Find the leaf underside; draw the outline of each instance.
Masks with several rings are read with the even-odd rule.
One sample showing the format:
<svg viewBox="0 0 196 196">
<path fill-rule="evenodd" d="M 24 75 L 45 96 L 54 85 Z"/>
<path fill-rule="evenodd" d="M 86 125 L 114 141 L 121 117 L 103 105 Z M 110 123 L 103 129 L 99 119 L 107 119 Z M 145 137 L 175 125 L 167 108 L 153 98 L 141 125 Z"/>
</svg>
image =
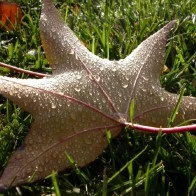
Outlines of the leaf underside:
<svg viewBox="0 0 196 196">
<path fill-rule="evenodd" d="M 117 61 L 110 61 L 106 59 L 102 59 L 88 51 L 80 42 L 70 29 L 63 21 L 51 0 L 42 0 L 42 12 L 40 22 L 41 37 L 46 56 L 52 68 L 53 72 L 51 76 L 40 79 L 19 79 L 0 76 L 0 93 L 11 100 L 25 110 L 32 114 L 34 121 L 28 134 L 23 143 L 11 157 L 0 179 L 0 189 L 28 182 L 33 175 L 33 181 L 41 179 L 45 177 L 54 171 L 61 171 L 71 166 L 65 154 L 66 151 L 76 162 L 79 166 L 83 166 L 96 159 L 107 146 L 106 131 L 110 130 L 113 138 L 115 137 L 127 123 L 130 123 L 129 110 L 131 101 L 134 99 L 134 111 L 133 122 L 140 124 L 152 126 L 163 127 L 167 125 L 168 119 L 171 115 L 174 108 L 179 99 L 178 95 L 167 92 L 160 85 L 159 79 L 164 62 L 165 48 L 168 35 L 175 25 L 177 21 L 172 21 L 142 43 L 128 56 L 124 59 Z M 174 123 L 178 124 L 186 120 L 195 118 L 196 110 L 196 98 L 192 97 L 183 97 Z"/>
</svg>

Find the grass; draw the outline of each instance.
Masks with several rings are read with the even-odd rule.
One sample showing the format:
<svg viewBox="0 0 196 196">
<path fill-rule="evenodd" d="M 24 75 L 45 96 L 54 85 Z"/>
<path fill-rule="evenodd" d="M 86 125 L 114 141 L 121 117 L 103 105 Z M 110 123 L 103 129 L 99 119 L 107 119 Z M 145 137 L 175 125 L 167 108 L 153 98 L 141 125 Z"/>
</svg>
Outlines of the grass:
<svg viewBox="0 0 196 196">
<path fill-rule="evenodd" d="M 53 173 L 44 180 L 17 188 L 12 188 L 2 195 L 44 195 L 48 194 L 65 195 L 137 195 L 196 195 L 196 139 L 193 133 L 176 134 L 168 135 L 160 133 L 158 135 L 142 133 L 132 130 L 125 129 L 117 138 L 111 139 L 109 131 L 107 135 L 109 146 L 94 162 L 85 167 L 81 168 L 73 167 L 73 169 L 59 174 Z M 187 0 L 182 1 L 176 0 L 141 0 L 137 1 L 119 0 L 99 0 L 101 1 L 85 0 L 76 1 L 70 0 L 65 1 L 56 0 L 55 2 L 65 20 L 89 50 L 102 57 L 112 59 L 120 59 L 125 57 L 146 38 L 155 32 L 172 19 L 178 19 L 178 27 L 171 36 L 170 41 L 167 46 L 166 58 L 165 63 L 168 69 L 160 78 L 163 87 L 171 92 L 179 93 L 183 86 L 185 95 L 189 95 L 196 96 L 196 64 L 195 66 L 196 55 L 195 51 L 196 41 L 195 37 L 196 33 L 195 23 L 196 15 L 196 9 L 193 1 Z M 0 61 L 6 63 L 29 70 L 46 73 L 51 71 L 45 58 L 41 45 L 39 34 L 39 27 L 40 3 L 36 0 L 27 1 L 21 0 L 16 1 L 21 4 L 24 14 L 23 21 L 21 27 L 12 31 L 6 32 L 0 29 Z M 32 120 L 31 116 L 1 96 L 0 98 L 0 171 L 4 168 L 9 157 L 13 150 L 17 148 L 27 133 Z M 0 74 L 15 77 L 26 78 L 27 76 L 4 68 L 0 68 Z"/>
</svg>

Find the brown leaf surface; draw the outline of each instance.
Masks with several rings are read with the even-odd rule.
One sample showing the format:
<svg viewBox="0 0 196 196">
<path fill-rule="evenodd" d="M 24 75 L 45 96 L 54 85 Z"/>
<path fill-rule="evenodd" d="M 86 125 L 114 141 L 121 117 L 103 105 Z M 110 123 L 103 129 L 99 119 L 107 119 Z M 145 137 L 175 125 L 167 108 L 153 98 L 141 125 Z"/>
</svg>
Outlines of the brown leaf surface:
<svg viewBox="0 0 196 196">
<path fill-rule="evenodd" d="M 130 122 L 129 115 L 129 108 L 131 100 L 134 99 L 135 103 L 135 113 L 134 122 L 157 127 L 166 126 L 170 116 L 178 100 L 179 96 L 168 92 L 161 88 L 159 80 L 164 62 L 165 47 L 168 35 L 171 30 L 177 21 L 172 21 L 156 33 L 140 44 L 129 56 L 119 61 L 110 61 L 106 59 L 102 59 L 88 51 L 80 42 L 71 30 L 64 23 L 55 7 L 53 5 L 51 0 L 43 0 L 43 7 L 40 22 L 41 36 L 46 56 L 53 70 L 53 76 L 41 79 L 20 79 L 4 77 L 0 77 L 0 93 L 33 115 L 34 121 L 30 130 L 21 147 L 13 154 L 8 163 L 0 180 L 1 188 L 12 186 L 27 182 L 33 176 L 33 181 L 43 178 L 50 174 L 54 170 L 61 171 L 71 166 L 65 155 L 66 152 L 73 157 L 79 166 L 83 166 L 94 160 L 103 150 L 108 145 L 105 136 L 106 130 L 110 130 L 113 137 L 117 135 L 125 125 L 126 122 Z M 182 122 L 185 120 L 195 118 L 196 110 L 196 99 L 192 97 L 184 97 L 182 101 L 176 123 Z"/>
</svg>

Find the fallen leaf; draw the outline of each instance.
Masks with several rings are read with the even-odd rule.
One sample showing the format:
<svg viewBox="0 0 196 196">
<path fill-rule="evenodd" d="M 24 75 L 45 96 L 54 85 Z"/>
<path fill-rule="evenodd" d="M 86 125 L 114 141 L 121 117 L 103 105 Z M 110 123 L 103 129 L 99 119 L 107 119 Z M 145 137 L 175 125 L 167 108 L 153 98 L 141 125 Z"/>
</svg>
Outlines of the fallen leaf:
<svg viewBox="0 0 196 196">
<path fill-rule="evenodd" d="M 140 124 L 161 127 L 167 126 L 168 120 L 180 96 L 168 92 L 163 89 L 160 84 L 159 79 L 164 63 L 165 47 L 168 35 L 171 30 L 175 25 L 177 21 L 172 21 L 142 43 L 128 56 L 124 59 L 117 61 L 110 61 L 106 59 L 102 59 L 87 50 L 61 18 L 59 13 L 53 5 L 51 0 L 43 0 L 43 7 L 40 21 L 41 37 L 46 56 L 53 70 L 52 76 L 41 79 L 19 79 L 0 76 L 0 93 L 14 102 L 25 110 L 32 114 L 34 121 L 28 134 L 23 143 L 11 157 L 0 179 L 0 188 L 4 189 L 10 186 L 15 186 L 23 183 L 27 183 L 33 176 L 33 181 L 41 179 L 45 177 L 55 170 L 60 171 L 71 166 L 66 156 L 65 152 L 73 158 L 79 166 L 83 166 L 96 159 L 96 157 L 102 153 L 103 149 L 107 147 L 106 130 L 110 130 L 113 138 L 121 131 L 121 129 L 130 123 L 129 114 L 130 103 L 134 98 L 134 103 L 135 107 L 133 121 Z M 192 97 L 183 97 L 175 123 L 176 124 L 196 117 L 196 98 Z"/>
<path fill-rule="evenodd" d="M 0 2 L 0 28 L 6 28 L 6 26 L 9 30 L 13 30 L 14 26 L 19 26 L 21 22 L 22 16 L 23 16 L 21 8 L 18 4 L 9 2 Z"/>
</svg>

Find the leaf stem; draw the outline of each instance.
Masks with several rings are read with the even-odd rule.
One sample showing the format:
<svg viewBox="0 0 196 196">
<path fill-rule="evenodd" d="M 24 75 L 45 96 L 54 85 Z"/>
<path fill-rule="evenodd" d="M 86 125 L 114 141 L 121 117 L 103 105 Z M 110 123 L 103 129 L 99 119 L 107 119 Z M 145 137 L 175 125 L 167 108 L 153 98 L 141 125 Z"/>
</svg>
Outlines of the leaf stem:
<svg viewBox="0 0 196 196">
<path fill-rule="evenodd" d="M 169 134 L 170 133 L 184 132 L 189 131 L 196 131 L 196 124 L 183 126 L 175 127 L 164 128 L 160 127 L 154 127 L 142 125 L 129 123 L 128 122 L 124 124 L 127 125 L 125 126 L 136 129 L 140 131 L 150 132 L 155 133 L 156 131 L 156 133 L 161 131 L 161 132 Z"/>
<path fill-rule="evenodd" d="M 47 77 L 51 75 L 39 73 L 23 69 L 17 67 L 7 64 L 0 62 L 0 67 L 4 67 L 14 71 L 23 73 L 39 77 L 43 78 L 41 77 Z"/>
</svg>

